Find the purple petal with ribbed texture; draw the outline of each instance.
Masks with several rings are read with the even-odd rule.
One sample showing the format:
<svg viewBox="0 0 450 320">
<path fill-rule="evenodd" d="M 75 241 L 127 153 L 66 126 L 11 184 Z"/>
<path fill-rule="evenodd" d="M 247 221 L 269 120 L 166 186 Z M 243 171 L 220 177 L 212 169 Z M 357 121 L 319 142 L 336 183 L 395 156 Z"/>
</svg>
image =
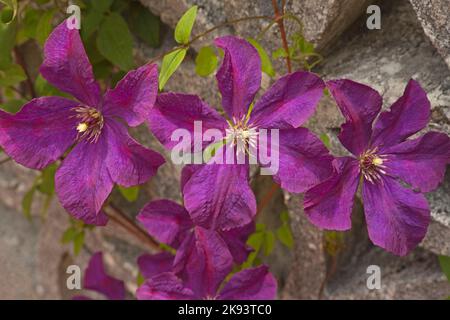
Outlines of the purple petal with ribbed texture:
<svg viewBox="0 0 450 320">
<path fill-rule="evenodd" d="M 224 286 L 220 293 L 218 299 L 223 300 L 270 300 L 275 299 L 277 291 L 277 282 L 273 275 L 269 272 L 268 267 L 263 265 L 255 268 L 245 269 L 233 275 L 229 281 Z"/>
<path fill-rule="evenodd" d="M 384 148 L 394 145 L 403 141 L 410 136 L 424 128 L 429 122 L 431 113 L 430 108 L 430 103 L 425 92 L 416 80 L 410 80 L 407 85 L 403 95 L 391 106 L 390 111 L 382 112 L 374 126 L 372 142 L 372 146 L 377 146 Z"/>
<path fill-rule="evenodd" d="M 382 103 L 382 99 L 378 92 L 368 86 L 349 80 L 334 80 L 327 82 L 327 86 L 331 94 L 332 94 L 346 121 L 341 127 L 341 131 L 339 138 L 342 144 L 351 152 L 357 156 L 366 149 L 369 144 L 372 134 L 372 124 L 381 109 Z"/>
<path fill-rule="evenodd" d="M 233 258 L 236 263 L 240 264 L 246 261 L 248 255 L 253 249 L 246 244 L 249 237 L 255 230 L 255 225 L 253 221 L 245 226 L 224 231 L 219 232 L 226 243 L 231 254 L 232 254 Z"/>
<path fill-rule="evenodd" d="M 247 113 L 248 109 L 260 87 L 261 81 L 261 61 L 257 51 L 248 41 L 232 36 L 223 36 L 215 39 L 214 44 L 224 51 L 224 56 L 223 61 L 216 75 L 218 86 L 222 96 L 222 106 L 230 118 L 242 119 Z"/>
<path fill-rule="evenodd" d="M 101 252 L 98 252 L 91 256 L 88 267 L 85 271 L 84 282 L 84 288 L 98 292 L 104 294 L 108 299 L 113 300 L 125 300 L 125 289 L 124 282 L 113 277 L 107 274 L 103 262 L 103 256 Z"/>
<path fill-rule="evenodd" d="M 256 213 L 256 202 L 255 197 L 249 185 L 248 178 L 249 169 L 248 165 L 216 164 L 206 164 L 198 167 L 184 186 L 183 190 L 185 206 L 195 224 L 208 228 L 224 230 L 239 227 L 250 223 Z"/>
<path fill-rule="evenodd" d="M 306 192 L 304 200 L 304 210 L 307 217 L 312 223 L 321 228 L 333 230 L 347 230 L 351 228 L 351 214 L 353 206 L 354 197 L 358 187 L 360 174 L 359 173 L 359 166 L 357 160 L 349 157 L 344 157 L 333 160 L 334 172 L 331 177 Z"/>
<path fill-rule="evenodd" d="M 168 252 L 163 252 L 155 254 L 144 254 L 138 257 L 137 263 L 140 271 L 144 278 L 148 279 L 159 274 L 172 271 L 173 263 L 175 256 Z"/>
<path fill-rule="evenodd" d="M 397 255 L 403 256 L 407 254 L 417 246 L 425 236 L 430 219 L 430 213 L 426 199 L 421 193 L 416 193 L 409 189 L 404 188 L 399 182 L 389 176 L 383 175 L 381 180 L 374 183 L 364 181 L 362 194 L 365 214 L 369 237 L 373 243 Z"/>
<path fill-rule="evenodd" d="M 90 143 L 86 141 L 80 141 L 63 161 L 62 165 L 57 171 L 55 177 L 55 190 L 62 205 L 74 218 L 83 220 L 86 224 L 101 225 L 105 225 L 108 219 L 101 210 L 104 202 L 110 193 L 114 184 L 111 178 L 105 162 L 108 145 L 104 135 L 100 135 L 99 140 L 95 143 Z"/>
<path fill-rule="evenodd" d="M 156 200 L 150 202 L 142 209 L 137 217 L 137 219 L 145 228 L 150 235 L 159 241 L 174 247 L 178 247 L 182 240 L 187 236 L 186 234 L 193 226 L 192 222 L 188 213 L 184 207 L 170 200 Z"/>
<path fill-rule="evenodd" d="M 218 288 L 225 278 L 231 272 L 233 259 L 224 241 L 217 232 L 199 227 L 195 227 L 194 232 L 188 239 L 187 237 L 177 252 L 174 264 L 174 271 L 179 275 L 186 287 L 192 289 L 196 296 L 207 298 L 212 298 L 216 297 Z"/>
<path fill-rule="evenodd" d="M 57 97 L 43 97 L 32 100 L 23 106 L 21 110 L 13 115 L 0 110 L 0 144 L 8 155 L 12 157 L 15 161 L 27 167 L 35 169 L 42 169 L 51 163 L 55 161 L 73 144 L 76 137 L 76 119 L 73 117 L 74 113 L 70 110 L 77 106 L 77 102 L 63 98 Z"/>
<path fill-rule="evenodd" d="M 180 143 L 179 138 L 175 134 L 172 140 L 172 135 L 177 131 L 181 133 L 182 129 L 189 135 L 190 139 L 182 149 L 192 148 L 188 150 L 193 152 L 194 142 L 194 121 L 201 122 L 201 128 L 198 133 L 204 134 L 207 129 L 217 129 L 224 134 L 224 131 L 228 126 L 224 118 L 215 110 L 202 101 L 198 96 L 194 95 L 178 93 L 163 93 L 158 96 L 155 106 L 151 111 L 149 117 L 149 126 L 151 131 L 156 137 L 166 148 L 171 149 Z M 209 142 L 202 142 L 200 135 L 199 140 L 200 149 L 211 143 Z"/>
<path fill-rule="evenodd" d="M 135 70 L 129 71 L 113 90 L 108 90 L 104 96 L 103 113 L 106 116 L 116 116 L 125 120 L 132 127 L 142 124 L 148 118 L 151 109 L 155 103 L 158 91 L 158 73 L 156 64 L 145 65 Z"/>
<path fill-rule="evenodd" d="M 192 291 L 184 286 L 182 282 L 176 275 L 172 273 L 166 272 L 153 277 L 147 280 L 143 285 L 139 287 L 136 293 L 137 300 L 191 300 L 196 298 Z"/>
<path fill-rule="evenodd" d="M 44 60 L 40 68 L 40 72 L 45 79 L 54 86 L 63 91 L 71 94 L 87 106 L 97 108 L 99 108 L 101 99 L 100 92 L 100 88 L 94 77 L 91 65 L 85 51 L 77 29 L 68 29 L 65 20 L 60 25 L 56 27 L 50 35 L 44 46 Z"/>
<path fill-rule="evenodd" d="M 146 182 L 155 175 L 158 169 L 165 161 L 163 157 L 157 152 L 144 147 L 135 140 L 129 136 L 127 129 L 124 125 L 111 119 L 106 119 L 102 134 L 106 137 L 108 145 L 106 164 L 112 180 L 122 186 L 128 187 L 142 184 Z"/>
<path fill-rule="evenodd" d="M 252 111 L 249 123 L 261 128 L 276 128 L 281 129 L 296 128 L 305 123 L 314 112 L 319 101 L 322 96 L 325 85 L 321 79 L 316 75 L 312 73 L 299 71 L 287 75 L 276 81 L 256 103 Z"/>
<path fill-rule="evenodd" d="M 445 133 L 429 132 L 424 135 L 414 140 L 409 140 L 382 151 L 387 154 L 387 159 L 384 164 L 388 173 L 401 179 L 422 192 L 429 192 L 437 188 L 444 178 L 446 167 L 450 162 L 450 139 Z"/>
<path fill-rule="evenodd" d="M 279 130 L 279 137 L 278 144 L 273 134 L 269 132 L 266 139 L 261 135 L 259 136 L 260 140 L 259 152 L 260 152 L 273 158 L 273 153 L 278 152 L 278 165 L 276 165 L 276 158 L 273 159 L 271 164 L 267 165 L 260 162 L 261 167 L 266 167 L 268 171 L 274 175 L 274 180 L 281 185 L 282 188 L 290 192 L 300 193 L 306 191 L 325 179 L 332 173 L 332 163 L 333 157 L 329 154 L 328 150 L 319 139 L 306 128 L 298 128 L 294 129 L 289 129 Z"/>
</svg>

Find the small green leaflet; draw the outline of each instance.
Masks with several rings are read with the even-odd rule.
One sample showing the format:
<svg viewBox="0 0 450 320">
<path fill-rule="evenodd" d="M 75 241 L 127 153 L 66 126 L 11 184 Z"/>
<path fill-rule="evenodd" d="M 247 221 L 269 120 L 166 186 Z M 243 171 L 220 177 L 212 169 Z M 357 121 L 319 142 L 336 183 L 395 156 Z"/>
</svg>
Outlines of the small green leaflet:
<svg viewBox="0 0 450 320">
<path fill-rule="evenodd" d="M 188 44 L 190 39 L 190 37 L 194 23 L 196 18 L 198 6 L 193 6 L 185 12 L 178 22 L 176 26 L 174 34 L 175 40 L 177 43 L 182 44 Z"/>
<path fill-rule="evenodd" d="M 43 12 L 39 19 L 38 23 L 36 27 L 36 32 L 35 37 L 39 44 L 43 45 L 51 32 L 52 28 L 52 20 L 55 13 L 55 10 L 50 10 Z"/>
<path fill-rule="evenodd" d="M 293 248 L 294 242 L 290 225 L 290 221 L 288 212 L 286 211 L 285 211 L 280 214 L 280 218 L 282 222 L 282 224 L 276 231 L 276 233 L 277 237 L 282 244 L 289 248 Z"/>
<path fill-rule="evenodd" d="M 441 255 L 440 257 L 439 255 L 439 261 L 441 268 L 443 272 L 446 276 L 449 282 L 450 282 L 450 256 L 445 256 Z"/>
<path fill-rule="evenodd" d="M 126 188 L 127 187 L 118 186 L 118 189 L 119 191 L 125 199 L 129 202 L 133 202 L 137 200 L 139 193 L 139 186 L 135 186 Z"/>
<path fill-rule="evenodd" d="M 320 135 L 320 139 L 326 147 L 328 149 L 330 149 L 331 145 L 329 137 L 327 134 L 328 133 L 324 133 Z"/>
<path fill-rule="evenodd" d="M 11 64 L 11 65 L 2 70 L 0 70 L 0 85 L 3 86 L 12 86 L 17 84 L 21 82 L 22 81 L 26 80 L 26 76 L 24 71 L 20 65 L 16 64 Z"/>
<path fill-rule="evenodd" d="M 195 60 L 196 66 L 196 73 L 201 76 L 205 77 L 211 74 L 216 70 L 218 63 L 218 59 L 214 51 L 214 49 L 210 46 L 205 46 L 207 47 L 202 47 L 199 51 L 197 56 Z"/>
<path fill-rule="evenodd" d="M 31 207 L 33 200 L 34 195 L 36 190 L 36 186 L 34 184 L 27 192 L 24 196 L 22 200 L 22 210 L 24 214 L 27 219 L 31 220 Z"/>
<path fill-rule="evenodd" d="M 249 38 L 248 40 L 257 50 L 261 60 L 261 67 L 262 71 L 271 77 L 275 77 L 275 72 L 273 68 L 273 66 L 268 54 L 267 53 L 264 49 L 255 39 Z"/>
<path fill-rule="evenodd" d="M 110 7 L 113 2 L 113 0 L 96 0 L 91 2 L 92 7 L 96 10 L 103 13 L 107 11 Z"/>
<path fill-rule="evenodd" d="M 132 2 L 127 21 L 128 21 L 131 30 L 143 41 L 148 45 L 152 47 L 160 47 L 160 19 L 145 8 L 138 2 Z"/>
<path fill-rule="evenodd" d="M 116 13 L 111 13 L 103 22 L 100 27 L 97 38 L 97 46 L 99 51 L 105 58 L 125 71 L 129 70 L 134 66 L 133 57 L 133 39 L 127 24 L 121 16 Z"/>
<path fill-rule="evenodd" d="M 161 67 L 161 70 L 159 76 L 159 89 L 162 90 L 167 82 L 180 65 L 184 59 L 187 52 L 187 48 L 180 48 L 164 56 Z"/>
</svg>

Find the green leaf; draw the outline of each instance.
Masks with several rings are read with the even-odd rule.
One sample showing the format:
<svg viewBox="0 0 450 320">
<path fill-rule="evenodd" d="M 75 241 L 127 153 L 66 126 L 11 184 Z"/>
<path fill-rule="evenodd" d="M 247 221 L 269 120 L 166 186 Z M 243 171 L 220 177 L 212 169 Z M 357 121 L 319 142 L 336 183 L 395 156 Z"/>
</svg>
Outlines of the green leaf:
<svg viewBox="0 0 450 320">
<path fill-rule="evenodd" d="M 223 146 L 226 142 L 225 138 L 224 140 L 218 141 L 209 145 L 204 149 L 203 154 L 203 159 L 205 163 L 209 161 L 216 153 L 217 150 Z"/>
<path fill-rule="evenodd" d="M 133 40 L 129 29 L 125 21 L 120 15 L 113 13 L 104 20 L 100 27 L 97 38 L 97 47 L 100 53 L 107 59 L 114 64 L 120 67 L 122 70 L 127 71 L 133 67 Z"/>
<path fill-rule="evenodd" d="M 44 169 L 41 174 L 40 182 L 37 187 L 40 192 L 49 196 L 53 195 L 54 193 L 55 187 L 54 178 L 57 167 L 57 165 L 55 164 L 51 164 Z"/>
<path fill-rule="evenodd" d="M 138 272 L 138 274 L 136 280 L 137 286 L 141 286 L 145 281 L 145 279 L 141 272 Z"/>
<path fill-rule="evenodd" d="M 36 190 L 36 187 L 33 185 L 27 192 L 24 196 L 22 200 L 22 209 L 24 214 L 26 218 L 31 219 L 31 207 L 33 200 L 34 195 Z"/>
<path fill-rule="evenodd" d="M 39 11 L 28 7 L 24 14 L 23 20 L 21 22 L 21 28 L 19 28 L 17 36 L 17 40 L 18 44 L 22 44 L 23 43 L 29 39 L 37 37 L 36 36 L 36 31 L 42 12 Z"/>
<path fill-rule="evenodd" d="M 17 24 L 16 22 L 6 25 L 0 22 L 0 69 L 4 69 L 11 65 L 12 59 L 11 53 L 13 50 L 15 43 L 16 36 L 17 30 Z"/>
<path fill-rule="evenodd" d="M 18 9 L 18 5 L 17 0 L 0 0 L 1 3 L 5 4 L 8 8 L 10 10 L 12 10 L 12 14 L 10 15 L 9 20 L 4 23 L 9 23 L 12 21 L 13 21 L 17 14 Z"/>
<path fill-rule="evenodd" d="M 255 250 L 255 252 L 259 252 L 264 242 L 264 232 L 256 232 L 252 234 L 248 237 L 247 244 Z"/>
<path fill-rule="evenodd" d="M 280 48 L 276 50 L 272 53 L 272 58 L 275 59 L 286 58 L 288 56 L 284 48 Z M 290 55 L 292 55 L 293 51 L 293 49 L 291 48 L 289 48 Z"/>
<path fill-rule="evenodd" d="M 276 230 L 276 233 L 277 237 L 282 244 L 291 249 L 292 247 L 293 249 L 294 242 L 290 226 L 288 225 L 290 224 L 285 223 Z"/>
<path fill-rule="evenodd" d="M 113 2 L 113 0 L 96 0 L 90 2 L 93 8 L 98 11 L 102 13 L 106 12 L 110 7 Z"/>
<path fill-rule="evenodd" d="M 446 276 L 449 282 L 450 282 L 450 256 L 445 256 L 441 255 L 437 258 L 439 258 L 439 262 L 442 270 L 443 272 Z"/>
<path fill-rule="evenodd" d="M 16 64 L 13 64 L 2 70 L 0 70 L 0 85 L 3 86 L 12 86 L 17 84 L 21 82 L 22 81 L 26 80 L 26 76 L 24 71 L 20 65 Z"/>
<path fill-rule="evenodd" d="M 275 72 L 273 68 L 273 66 L 268 54 L 267 53 L 264 49 L 255 39 L 249 38 L 248 40 L 257 50 L 261 60 L 261 67 L 262 71 L 271 77 L 275 77 Z"/>
<path fill-rule="evenodd" d="M 187 50 L 186 48 L 180 48 L 164 56 L 161 67 L 161 70 L 159 76 L 159 89 L 162 90 L 167 82 L 180 65 L 185 57 Z"/>
<path fill-rule="evenodd" d="M 77 233 L 74 238 L 73 241 L 73 245 L 74 255 L 76 256 L 80 253 L 83 246 L 84 245 L 85 233 L 86 232 L 82 231 L 78 233 Z"/>
<path fill-rule="evenodd" d="M 129 12 L 128 18 L 128 22 L 131 30 L 135 34 L 143 41 L 148 45 L 155 48 L 160 46 L 160 18 L 152 14 L 149 10 L 144 7 L 138 2 L 133 2 Z"/>
<path fill-rule="evenodd" d="M 139 193 L 139 186 L 127 187 L 123 187 L 119 185 L 118 188 L 123 197 L 129 202 L 133 202 L 137 200 Z"/>
<path fill-rule="evenodd" d="M 82 22 L 81 35 L 84 41 L 87 41 L 90 36 L 96 31 L 98 30 L 104 18 L 104 12 L 101 11 L 94 8 L 93 8 L 87 12 L 83 17 Z"/>
<path fill-rule="evenodd" d="M 78 232 L 76 228 L 72 226 L 73 227 L 69 227 L 63 234 L 61 238 L 61 243 L 66 244 L 67 244 L 73 241 L 75 237 Z"/>
<path fill-rule="evenodd" d="M 272 231 L 268 231 L 265 233 L 264 242 L 264 255 L 267 256 L 271 254 L 273 250 L 275 242 L 275 237 Z"/>
<path fill-rule="evenodd" d="M 194 23 L 196 18 L 198 6 L 193 6 L 185 12 L 178 22 L 176 26 L 174 35 L 175 39 L 176 42 L 180 44 L 188 44 L 190 39 L 190 37 Z"/>
<path fill-rule="evenodd" d="M 52 30 L 52 22 L 51 24 L 55 11 L 56 10 L 47 10 L 42 13 L 40 17 L 39 21 L 36 27 L 36 32 L 35 37 L 39 44 L 43 45 L 48 37 L 50 33 Z"/>
<path fill-rule="evenodd" d="M 320 139 L 326 147 L 326 148 L 330 149 L 331 145 L 329 137 L 326 133 L 324 133 L 320 135 Z"/>
<path fill-rule="evenodd" d="M 201 76 L 205 77 L 209 75 L 215 71 L 217 67 L 218 63 L 218 59 L 215 53 L 213 48 L 211 46 L 207 46 L 201 48 L 195 60 L 196 66 L 196 73 Z"/>
<path fill-rule="evenodd" d="M 20 110 L 20 109 L 27 101 L 23 99 L 11 99 L 7 101 L 0 107 L 3 109 L 3 110 L 14 114 L 15 113 Z"/>
</svg>

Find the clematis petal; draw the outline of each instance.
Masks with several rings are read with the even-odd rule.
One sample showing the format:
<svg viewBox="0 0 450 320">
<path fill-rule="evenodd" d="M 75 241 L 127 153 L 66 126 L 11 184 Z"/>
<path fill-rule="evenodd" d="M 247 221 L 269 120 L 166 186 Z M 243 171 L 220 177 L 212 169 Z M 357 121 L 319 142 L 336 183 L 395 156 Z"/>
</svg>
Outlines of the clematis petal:
<svg viewBox="0 0 450 320">
<path fill-rule="evenodd" d="M 269 273 L 268 267 L 263 265 L 255 268 L 245 269 L 233 275 L 229 281 L 225 285 L 221 291 L 218 298 L 221 300 L 270 300 L 275 299 L 277 291 L 277 284 L 276 280 L 270 272 Z"/>
<path fill-rule="evenodd" d="M 220 232 L 222 238 L 225 242 L 233 258 L 236 263 L 240 264 L 246 261 L 248 255 L 253 249 L 246 244 L 249 237 L 255 230 L 255 226 L 254 221 L 244 226 Z"/>
<path fill-rule="evenodd" d="M 204 298 L 215 298 L 218 288 L 225 278 L 231 272 L 233 259 L 224 241 L 216 231 L 206 229 L 199 227 L 195 227 L 194 233 L 187 237 L 177 252 L 174 263 L 174 272 L 178 274 L 188 288 L 192 289 L 196 296 Z"/>
<path fill-rule="evenodd" d="M 383 175 L 380 182 L 373 184 L 364 180 L 362 194 L 369 237 L 374 244 L 383 248 L 397 255 L 403 256 L 407 254 L 419 244 L 425 236 L 430 218 L 430 213 L 426 199 L 421 193 L 416 193 L 409 189 L 404 188 L 401 184 L 391 177 Z"/>
<path fill-rule="evenodd" d="M 374 126 L 372 145 L 384 148 L 401 142 L 410 136 L 424 128 L 429 122 L 431 113 L 430 108 L 430 103 L 425 92 L 421 87 L 418 82 L 414 80 L 410 80 L 407 85 L 403 95 L 391 106 L 390 111 L 382 112 Z"/>
<path fill-rule="evenodd" d="M 248 165 L 232 164 L 211 164 L 200 165 L 184 186 L 183 190 L 185 206 L 195 224 L 207 228 L 224 230 L 239 227 L 250 223 L 256 213 L 256 202 L 255 197 L 248 183 L 248 174 L 249 170 Z"/>
<path fill-rule="evenodd" d="M 91 65 L 87 56 L 77 29 L 69 29 L 65 21 L 55 28 L 46 41 L 44 48 L 44 60 L 40 68 L 40 72 L 45 79 L 54 86 L 63 91 L 69 93 L 83 103 L 90 107 L 100 107 L 100 88 L 94 77 Z"/>
<path fill-rule="evenodd" d="M 289 129 L 279 130 L 279 139 L 277 142 L 270 133 L 266 136 L 267 140 L 260 135 L 259 153 L 269 156 L 273 161 L 269 164 L 263 164 L 260 159 L 260 165 L 265 168 L 274 175 L 274 180 L 281 185 L 282 188 L 288 191 L 297 193 L 304 192 L 325 179 L 332 173 L 332 162 L 333 158 L 320 140 L 306 128 L 298 128 L 294 129 Z M 274 163 L 277 159 L 273 154 L 278 152 L 278 165 Z"/>
<path fill-rule="evenodd" d="M 132 127 L 139 125 L 145 121 L 148 117 L 151 109 L 155 103 L 158 91 L 158 72 L 156 64 L 147 65 L 147 64 L 137 69 L 130 71 L 119 82 L 113 90 L 108 90 L 105 95 L 103 106 L 103 114 L 106 116 L 116 116 L 125 120 Z"/>
<path fill-rule="evenodd" d="M 347 157 L 338 158 L 333 161 L 334 171 L 331 177 L 306 192 L 304 200 L 304 212 L 312 223 L 321 228 L 333 230 L 347 230 L 351 228 L 351 214 L 353 206 L 354 197 L 358 188 L 359 180 L 359 168 L 358 163 L 355 159 Z"/>
<path fill-rule="evenodd" d="M 167 272 L 155 276 L 147 280 L 143 285 L 139 287 L 136 293 L 137 300 L 190 300 L 196 298 L 192 291 L 184 286 L 182 282 L 176 275 L 172 273 Z"/>
<path fill-rule="evenodd" d="M 103 204 L 110 193 L 114 184 L 111 178 L 106 165 L 105 160 L 107 156 L 107 142 L 103 133 L 95 144 L 84 141 L 78 143 L 68 155 L 56 173 L 55 178 L 55 190 L 62 205 L 74 218 L 83 220 L 86 224 L 101 225 L 105 225 L 107 221 L 107 217 L 101 210 Z"/>
<path fill-rule="evenodd" d="M 71 109 L 77 106 L 77 102 L 63 98 L 57 97 L 40 97 L 32 100 L 23 106 L 21 110 L 13 115 L 0 110 L 0 144 L 8 155 L 12 157 L 15 161 L 27 167 L 35 169 L 42 169 L 59 158 L 74 142 L 77 134 L 75 129 L 76 125 L 76 120 L 73 116 Z"/>
<path fill-rule="evenodd" d="M 387 172 L 392 175 L 400 178 L 407 183 L 423 192 L 429 192 L 437 188 L 439 184 L 443 181 L 446 169 L 446 165 L 450 163 L 450 139 L 446 134 L 435 132 L 429 132 L 424 135 L 416 139 L 407 141 L 384 150 L 387 155 L 387 160 L 385 163 Z"/>
<path fill-rule="evenodd" d="M 145 183 L 156 174 L 157 170 L 165 161 L 163 157 L 155 151 L 144 147 L 130 137 L 125 126 L 120 123 L 110 119 L 106 119 L 102 134 L 106 137 L 108 144 L 108 149 L 107 153 L 106 164 L 112 180 L 122 186 L 128 187 Z"/>
<path fill-rule="evenodd" d="M 100 252 L 96 252 L 91 258 L 88 266 L 85 272 L 84 281 L 84 288 L 88 289 L 104 294 L 108 299 L 115 300 L 125 300 L 125 289 L 124 282 L 113 277 L 107 274 L 103 262 L 103 254 Z"/>
<path fill-rule="evenodd" d="M 141 273 L 145 279 L 148 279 L 159 274 L 166 272 L 171 272 L 173 263 L 175 256 L 168 252 L 163 252 L 156 254 L 144 254 L 140 256 L 137 261 L 138 266 Z"/>
<path fill-rule="evenodd" d="M 181 143 L 185 143 L 187 147 L 192 148 L 194 145 L 194 121 L 201 125 L 201 130 L 199 129 L 198 133 L 203 135 L 207 129 L 219 129 L 223 134 L 228 125 L 224 118 L 215 110 L 202 101 L 199 97 L 195 95 L 176 93 L 161 93 L 158 97 L 154 108 L 151 109 L 149 120 L 150 130 L 156 137 L 166 148 L 171 149 Z M 181 135 L 183 129 L 189 136 L 189 141 L 183 141 L 179 142 L 180 137 L 171 138 L 177 130 Z M 211 142 L 203 142 L 204 147 Z M 181 149 L 186 150 L 186 148 Z"/>
<path fill-rule="evenodd" d="M 316 75 L 312 73 L 299 71 L 287 75 L 281 78 L 272 85 L 268 90 L 256 103 L 252 111 L 249 122 L 260 128 L 276 128 L 281 129 L 294 128 L 298 127 L 308 120 L 308 119 L 314 112 L 319 101 L 322 96 L 325 85 L 321 79 Z"/>
<path fill-rule="evenodd" d="M 222 96 L 222 106 L 230 118 L 242 119 L 247 113 L 248 109 L 260 87 L 261 81 L 261 61 L 257 51 L 248 41 L 232 36 L 223 36 L 215 39 L 214 44 L 225 52 L 222 64 L 216 75 L 218 86 Z"/>
<path fill-rule="evenodd" d="M 357 156 L 368 146 L 372 135 L 372 123 L 380 111 L 382 104 L 382 99 L 378 92 L 368 86 L 349 80 L 334 80 L 327 82 L 327 86 L 336 101 L 337 104 L 345 118 L 346 122 L 341 127 L 341 131 L 339 138 L 342 144 L 351 152 Z"/>
<path fill-rule="evenodd" d="M 159 241 L 174 247 L 177 248 L 182 240 L 186 237 L 186 233 L 193 227 L 193 225 L 188 213 L 184 207 L 170 200 L 157 200 L 148 203 L 140 212 L 137 217 L 137 220 L 144 226 L 148 233 Z"/>
</svg>

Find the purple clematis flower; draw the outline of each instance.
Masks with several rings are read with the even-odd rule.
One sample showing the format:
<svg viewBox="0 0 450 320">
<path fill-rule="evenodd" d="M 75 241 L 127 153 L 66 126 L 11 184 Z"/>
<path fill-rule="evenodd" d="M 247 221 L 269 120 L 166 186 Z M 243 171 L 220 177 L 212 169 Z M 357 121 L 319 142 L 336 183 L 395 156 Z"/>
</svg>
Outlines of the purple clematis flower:
<svg viewBox="0 0 450 320">
<path fill-rule="evenodd" d="M 192 241 L 186 242 L 186 248 L 178 250 L 174 264 L 173 271 L 157 274 L 146 280 L 137 292 L 137 299 L 144 299 L 160 300 L 171 299 L 218 299 L 222 300 L 239 299 L 274 299 L 276 292 L 276 281 L 265 266 L 244 270 L 233 275 L 229 281 L 224 283 L 225 279 L 232 270 L 233 258 L 224 240 L 219 236 L 217 232 L 199 227 L 195 227 L 192 236 Z M 182 271 L 178 268 L 182 265 Z"/>
<path fill-rule="evenodd" d="M 325 229 L 346 230 L 351 229 L 351 214 L 354 196 L 357 191 L 360 180 L 362 180 L 362 195 L 369 236 L 373 243 L 397 255 L 406 255 L 425 237 L 430 218 L 430 211 L 426 199 L 422 193 L 431 191 L 437 187 L 444 177 L 446 166 L 450 161 L 450 139 L 445 133 L 429 132 L 414 139 L 406 139 L 421 130 L 427 125 L 430 117 L 430 104 L 424 91 L 416 81 L 410 80 L 403 95 L 391 107 L 390 111 L 382 112 L 373 126 L 371 126 L 381 109 L 382 98 L 376 91 L 367 86 L 348 80 L 337 80 L 326 83 L 346 119 L 339 136 L 339 141 L 355 156 L 338 158 L 334 162 L 334 173 L 329 179 L 314 187 L 306 193 L 304 204 L 306 214 L 314 224 Z M 411 186 L 413 189 L 404 187 L 399 180 Z"/>
<path fill-rule="evenodd" d="M 166 252 L 153 255 L 145 254 L 139 257 L 138 262 L 141 272 L 145 278 L 149 278 L 153 275 L 174 269 L 183 272 L 186 263 L 186 257 L 190 251 L 195 245 L 195 240 L 197 235 L 195 226 L 192 221 L 186 209 L 182 206 L 170 200 L 157 200 L 149 203 L 143 208 L 137 217 L 137 219 L 145 228 L 149 234 L 159 241 L 177 249 L 176 256 Z M 215 230 L 216 237 L 221 239 L 216 241 L 224 242 L 234 261 L 239 264 L 244 262 L 251 250 L 246 244 L 247 239 L 254 230 L 254 222 L 242 227 L 229 230 Z"/>
<path fill-rule="evenodd" d="M 124 282 L 115 278 L 111 276 L 106 273 L 103 261 L 103 254 L 100 252 L 96 252 L 91 258 L 89 262 L 88 266 L 85 271 L 84 282 L 83 288 L 97 292 L 103 295 L 107 298 L 111 300 L 125 300 L 125 287 Z M 77 300 L 88 300 L 91 298 L 84 296 L 75 296 L 74 299 Z"/>
<path fill-rule="evenodd" d="M 329 176 L 332 172 L 331 157 L 321 141 L 305 128 L 299 128 L 313 113 L 324 89 L 324 82 L 313 73 L 299 71 L 287 75 L 279 79 L 254 105 L 249 115 L 249 107 L 253 101 L 261 83 L 261 61 L 255 48 L 245 40 L 230 36 L 215 39 L 215 44 L 224 51 L 224 59 L 216 76 L 222 97 L 222 105 L 228 120 L 195 95 L 178 93 L 164 93 L 159 95 L 155 106 L 150 113 L 149 120 L 151 131 L 165 147 L 172 149 L 177 146 L 177 142 L 172 140 L 173 131 L 181 128 L 187 130 L 195 140 L 195 122 L 200 120 L 202 136 L 209 129 L 216 129 L 225 137 L 226 145 L 216 151 L 216 157 L 222 156 L 227 148 L 248 154 L 248 150 L 253 146 L 269 155 L 272 141 L 269 135 L 257 139 L 259 130 L 279 129 L 278 145 L 279 163 L 277 171 L 271 171 L 275 180 L 283 188 L 292 192 L 303 192 Z M 206 164 L 187 165 L 183 171 L 183 186 L 184 202 L 195 224 L 212 229 L 230 229 L 250 223 L 256 212 L 256 201 L 248 182 L 249 167 L 248 160 L 242 164 L 219 164 L 211 161 Z M 205 149 L 209 143 L 196 144 L 192 142 L 190 149 Z M 271 170 L 268 164 L 257 159 L 261 167 Z"/>
<path fill-rule="evenodd" d="M 157 65 L 146 65 L 130 72 L 111 90 L 102 97 L 98 83 L 94 79 L 92 69 L 77 30 L 69 30 L 64 21 L 51 33 L 44 47 L 44 61 L 40 69 L 41 74 L 53 85 L 63 91 L 72 95 L 76 100 L 59 97 L 43 97 L 31 100 L 16 115 L 0 112 L 0 144 L 13 159 L 24 166 L 35 169 L 42 169 L 62 156 L 69 149 L 74 146 L 63 161 L 55 176 L 55 189 L 60 201 L 65 209 L 73 216 L 89 224 L 105 225 L 108 219 L 101 209 L 115 183 L 127 187 L 144 183 L 155 174 L 159 166 L 164 163 L 163 157 L 155 151 L 145 148 L 129 136 L 124 120 L 129 126 L 137 126 L 145 120 L 156 99 L 157 91 Z"/>
</svg>

